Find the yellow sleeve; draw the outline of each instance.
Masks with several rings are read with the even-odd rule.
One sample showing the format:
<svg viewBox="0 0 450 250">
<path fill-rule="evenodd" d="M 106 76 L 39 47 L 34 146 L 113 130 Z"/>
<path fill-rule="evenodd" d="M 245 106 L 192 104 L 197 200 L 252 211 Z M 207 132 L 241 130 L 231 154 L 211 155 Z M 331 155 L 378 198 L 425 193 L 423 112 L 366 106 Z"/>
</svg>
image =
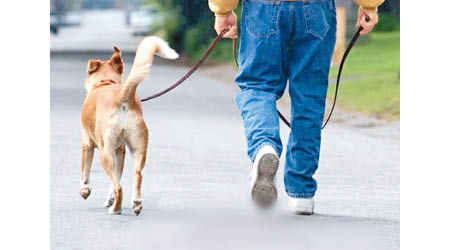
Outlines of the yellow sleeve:
<svg viewBox="0 0 450 250">
<path fill-rule="evenodd" d="M 230 13 L 237 5 L 239 1 L 240 0 L 208 0 L 211 11 L 215 13 L 217 15 L 226 15 Z"/>
<path fill-rule="evenodd" d="M 357 5 L 361 6 L 364 10 L 369 11 L 377 11 L 377 7 L 381 5 L 385 0 L 353 0 Z"/>
</svg>

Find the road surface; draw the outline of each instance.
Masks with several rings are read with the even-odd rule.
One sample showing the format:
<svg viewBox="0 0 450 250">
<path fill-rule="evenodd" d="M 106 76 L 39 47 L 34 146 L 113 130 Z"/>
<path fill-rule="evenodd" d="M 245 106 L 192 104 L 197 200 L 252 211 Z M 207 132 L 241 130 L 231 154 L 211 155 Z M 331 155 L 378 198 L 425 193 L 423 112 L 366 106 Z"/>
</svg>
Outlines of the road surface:
<svg viewBox="0 0 450 250">
<path fill-rule="evenodd" d="M 391 125 L 369 128 L 359 128 L 333 123 L 324 131 L 320 166 L 316 176 L 318 181 L 318 191 L 316 195 L 316 214 L 310 217 L 291 215 L 285 209 L 287 201 L 282 180 L 284 157 L 278 174 L 279 199 L 275 208 L 268 212 L 260 211 L 251 205 L 248 174 L 251 166 L 246 156 L 244 133 L 234 99 L 237 89 L 228 84 L 204 74 L 194 74 L 190 80 L 170 94 L 144 104 L 144 115 L 150 131 L 150 140 L 146 166 L 143 172 L 143 212 L 136 218 L 131 209 L 132 172 L 131 159 L 127 156 L 122 184 L 124 191 L 123 213 L 119 216 L 108 215 L 102 205 L 109 187 L 109 181 L 99 164 L 98 155 L 94 157 L 91 177 L 92 195 L 85 201 L 79 196 L 80 162 L 80 135 L 79 114 L 85 93 L 83 88 L 87 58 L 99 58 L 94 55 L 51 55 L 51 249 L 254 249 L 257 245 L 261 249 L 378 249 L 399 249 L 399 148 L 398 125 Z M 170 62 L 160 61 L 153 68 L 149 78 L 139 86 L 138 93 L 142 96 L 151 94 L 162 89 L 185 73 L 188 68 L 177 66 L 170 66 Z M 285 145 L 289 130 L 283 126 L 281 132 Z M 128 71 L 131 66 L 131 60 L 125 60 L 125 66 Z"/>
</svg>

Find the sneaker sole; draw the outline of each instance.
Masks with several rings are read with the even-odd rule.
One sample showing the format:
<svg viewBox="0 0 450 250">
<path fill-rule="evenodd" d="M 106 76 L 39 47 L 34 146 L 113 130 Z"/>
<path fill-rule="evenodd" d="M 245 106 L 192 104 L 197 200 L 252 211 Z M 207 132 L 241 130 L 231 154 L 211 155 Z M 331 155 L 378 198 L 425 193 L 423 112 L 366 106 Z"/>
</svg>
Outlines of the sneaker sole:
<svg viewBox="0 0 450 250">
<path fill-rule="evenodd" d="M 295 214 L 300 215 L 313 215 L 314 213 L 314 205 L 311 207 L 293 207 L 290 205 L 288 205 L 289 209 Z"/>
<path fill-rule="evenodd" d="M 277 191 L 276 187 L 274 183 L 274 178 L 276 174 L 279 164 L 279 160 L 277 156 L 273 154 L 267 154 L 262 156 L 259 162 L 257 169 L 257 175 L 256 180 L 251 193 L 253 201 L 258 205 L 264 207 L 268 207 L 274 204 L 277 198 Z"/>
</svg>

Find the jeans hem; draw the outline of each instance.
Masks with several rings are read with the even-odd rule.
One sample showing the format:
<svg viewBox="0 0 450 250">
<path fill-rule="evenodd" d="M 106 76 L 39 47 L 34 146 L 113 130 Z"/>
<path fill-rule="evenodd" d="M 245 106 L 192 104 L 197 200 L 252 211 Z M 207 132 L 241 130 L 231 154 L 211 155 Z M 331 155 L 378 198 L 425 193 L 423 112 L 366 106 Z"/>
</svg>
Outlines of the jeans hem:
<svg viewBox="0 0 450 250">
<path fill-rule="evenodd" d="M 313 193 L 305 193 L 295 194 L 287 192 L 288 196 L 292 198 L 313 198 L 315 194 Z"/>
<path fill-rule="evenodd" d="M 254 161 L 260 149 L 265 146 L 270 146 L 274 149 L 277 154 L 278 157 L 280 157 L 280 153 L 277 151 L 276 146 L 271 143 L 267 142 L 262 142 L 264 143 L 261 143 L 255 151 L 250 155 L 250 159 L 253 164 L 254 162 Z"/>
</svg>

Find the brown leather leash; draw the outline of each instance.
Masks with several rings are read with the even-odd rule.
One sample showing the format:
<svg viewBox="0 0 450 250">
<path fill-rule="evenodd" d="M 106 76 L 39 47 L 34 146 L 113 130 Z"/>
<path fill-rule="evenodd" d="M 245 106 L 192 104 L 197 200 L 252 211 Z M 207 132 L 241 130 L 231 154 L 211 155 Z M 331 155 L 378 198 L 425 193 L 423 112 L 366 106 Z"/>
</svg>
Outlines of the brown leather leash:
<svg viewBox="0 0 450 250">
<path fill-rule="evenodd" d="M 217 45 L 219 41 L 223 38 L 223 35 L 229 30 L 223 30 L 214 40 L 211 44 L 207 50 L 195 65 L 182 77 L 177 81 L 167 88 L 155 94 L 142 99 L 140 100 L 143 102 L 156 98 L 165 94 L 169 92 L 174 89 L 188 79 L 205 61 L 213 50 Z"/>
<path fill-rule="evenodd" d="M 196 64 L 182 77 L 177 81 L 171 85 L 167 88 L 155 94 L 142 99 L 140 100 L 143 102 L 159 97 L 171 91 L 180 85 L 188 79 L 206 60 L 217 45 L 224 35 L 228 30 L 223 30 L 213 41 L 206 51 Z M 358 39 L 363 28 L 361 26 L 354 35 L 346 50 L 340 63 L 336 84 L 334 98 L 331 110 L 325 122 L 322 127 L 323 130 L 328 123 L 332 115 L 335 108 L 341 76 L 344 64 L 347 57 L 353 47 Z M 237 43 L 235 38 L 232 45 L 233 53 L 233 57 L 236 64 L 238 67 L 237 54 Z M 289 122 L 277 108 L 278 117 L 290 128 L 292 127 Z"/>
</svg>

